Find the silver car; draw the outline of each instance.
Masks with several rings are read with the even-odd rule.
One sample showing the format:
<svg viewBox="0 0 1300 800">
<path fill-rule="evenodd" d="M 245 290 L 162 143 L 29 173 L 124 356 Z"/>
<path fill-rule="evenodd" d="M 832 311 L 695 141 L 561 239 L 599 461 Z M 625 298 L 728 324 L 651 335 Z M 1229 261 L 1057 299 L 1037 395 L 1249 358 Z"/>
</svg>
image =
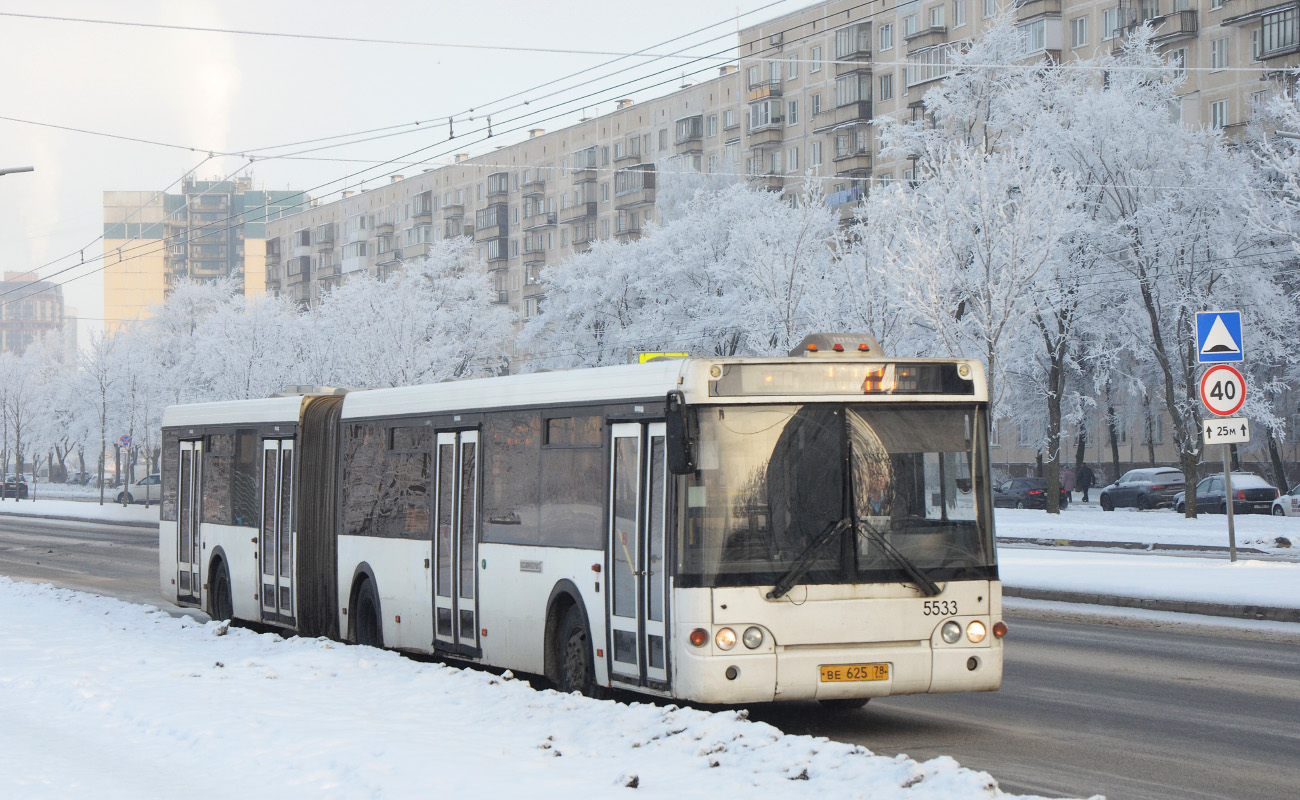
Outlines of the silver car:
<svg viewBox="0 0 1300 800">
<path fill-rule="evenodd" d="M 161 498 L 161 480 L 159 472 L 141 478 L 127 489 L 119 493 L 116 497 L 116 503 L 158 503 Z"/>
<path fill-rule="evenodd" d="M 1131 470 L 1123 475 L 1117 482 L 1103 488 L 1099 496 L 1099 505 L 1105 512 L 1121 507 L 1135 507 L 1142 510 L 1170 506 L 1173 502 L 1174 496 L 1184 489 L 1184 476 L 1179 470 L 1170 468 L 1144 468 Z"/>
</svg>

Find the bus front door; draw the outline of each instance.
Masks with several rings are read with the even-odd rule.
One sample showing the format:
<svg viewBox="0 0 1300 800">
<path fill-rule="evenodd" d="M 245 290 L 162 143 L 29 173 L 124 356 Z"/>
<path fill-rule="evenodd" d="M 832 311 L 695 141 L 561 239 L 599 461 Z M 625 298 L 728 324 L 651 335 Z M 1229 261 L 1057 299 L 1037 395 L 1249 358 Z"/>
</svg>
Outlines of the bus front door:
<svg viewBox="0 0 1300 800">
<path fill-rule="evenodd" d="M 667 572 L 665 559 L 667 470 L 665 452 L 665 427 L 663 423 L 620 423 L 612 426 L 609 496 L 609 545 L 610 577 L 607 606 L 610 635 L 610 673 L 615 680 L 638 685 L 666 685 L 668 681 L 666 619 Z"/>
<path fill-rule="evenodd" d="M 201 562 L 202 544 L 200 532 L 201 518 L 201 502 L 202 440 L 184 440 L 179 442 L 179 460 L 177 570 L 177 602 L 201 603 Z"/>
<path fill-rule="evenodd" d="M 293 623 L 296 614 L 293 583 L 295 551 L 293 529 L 293 501 L 294 443 L 292 439 L 263 439 L 263 447 L 261 529 L 259 558 L 261 578 L 261 612 L 262 620 Z"/>
<path fill-rule="evenodd" d="M 477 618 L 476 542 L 478 467 L 478 433 L 474 431 L 438 432 L 436 440 L 435 514 L 434 561 L 436 566 L 434 579 L 435 647 L 468 655 L 475 654 L 479 646 Z"/>
</svg>

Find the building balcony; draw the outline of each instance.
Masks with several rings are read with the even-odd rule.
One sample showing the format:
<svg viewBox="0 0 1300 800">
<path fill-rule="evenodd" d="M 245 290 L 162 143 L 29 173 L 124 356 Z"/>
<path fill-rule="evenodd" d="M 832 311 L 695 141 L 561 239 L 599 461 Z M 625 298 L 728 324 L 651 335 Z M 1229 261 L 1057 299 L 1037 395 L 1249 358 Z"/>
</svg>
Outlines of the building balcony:
<svg viewBox="0 0 1300 800">
<path fill-rule="evenodd" d="M 781 81 L 777 80 L 775 81 L 767 81 L 752 85 L 749 87 L 747 95 L 747 102 L 756 102 L 770 98 L 782 97 L 783 90 Z"/>
<path fill-rule="evenodd" d="M 557 212 L 546 212 L 523 218 L 524 230 L 529 231 L 541 229 L 557 225 Z"/>
<path fill-rule="evenodd" d="M 907 53 L 911 54 L 927 48 L 946 43 L 948 39 L 946 26 L 930 26 L 904 38 Z"/>
<path fill-rule="evenodd" d="M 871 70 L 872 66 L 871 62 L 872 56 L 870 51 L 854 53 L 854 55 L 836 59 L 835 69 L 835 73 L 837 77 L 841 75 L 856 71 L 865 70 Z"/>
<path fill-rule="evenodd" d="M 632 209 L 655 204 L 655 190 L 653 186 L 623 193 L 616 196 L 614 204 L 616 210 Z"/>
<path fill-rule="evenodd" d="M 1184 10 L 1148 20 L 1154 30 L 1153 41 L 1159 45 L 1163 45 L 1196 37 L 1199 31 L 1198 11 L 1193 10 Z"/>
<path fill-rule="evenodd" d="M 281 281 L 277 278 L 268 278 L 266 281 L 266 287 L 267 291 L 274 294 L 278 294 L 281 288 Z"/>
<path fill-rule="evenodd" d="M 509 302 L 509 291 L 504 289 L 495 290 L 490 300 L 491 304 L 496 305 L 507 305 Z"/>
<path fill-rule="evenodd" d="M 1027 21 L 1040 16 L 1049 15 L 1060 16 L 1062 11 L 1062 0 L 1017 0 L 1015 5 L 1017 21 Z"/>
<path fill-rule="evenodd" d="M 632 241 L 640 238 L 641 232 L 640 224 L 635 225 L 630 225 L 621 230 L 615 232 L 614 234 L 617 239 L 621 241 Z"/>
<path fill-rule="evenodd" d="M 486 260 L 489 264 L 494 264 L 508 261 L 509 257 L 509 249 L 508 240 L 504 238 L 497 239 L 488 241 Z"/>
<path fill-rule="evenodd" d="M 463 223 L 460 218 L 446 220 L 444 223 L 444 238 L 453 238 L 466 235 L 466 227 Z"/>
<path fill-rule="evenodd" d="M 837 175 L 860 174 L 864 172 L 869 172 L 872 168 L 872 157 L 870 149 L 849 151 L 835 156 L 833 160 Z"/>
<path fill-rule="evenodd" d="M 773 124 L 757 129 L 751 129 L 749 136 L 749 146 L 754 147 L 760 147 L 766 145 L 778 145 L 782 143 L 784 138 L 784 132 L 783 121 L 778 118 Z"/>
<path fill-rule="evenodd" d="M 429 220 L 432 218 L 433 210 L 431 202 L 420 202 L 418 201 L 412 204 L 412 219 L 417 220 L 422 219 Z"/>
<path fill-rule="evenodd" d="M 547 262 L 547 255 L 545 250 L 538 249 L 532 250 L 525 250 L 523 254 L 522 263 L 526 266 L 535 266 L 539 267 L 544 266 Z"/>
<path fill-rule="evenodd" d="M 558 216 L 559 222 L 567 224 L 582 221 L 591 218 L 595 218 L 597 214 L 597 202 L 588 202 L 574 205 L 560 211 Z"/>
<path fill-rule="evenodd" d="M 315 273 L 315 279 L 320 280 L 340 275 L 341 273 L 341 268 L 338 262 L 325 264 L 318 267 Z"/>
<path fill-rule="evenodd" d="M 375 225 L 373 231 L 376 236 L 380 236 L 393 235 L 395 227 L 393 223 L 382 222 Z"/>
<path fill-rule="evenodd" d="M 572 244 L 572 250 L 576 253 L 584 253 L 589 251 L 593 241 L 586 239 L 582 239 L 580 240 L 575 240 Z"/>
<path fill-rule="evenodd" d="M 533 281 L 524 283 L 522 291 L 522 296 L 526 299 L 545 295 L 545 286 L 537 281 Z"/>
<path fill-rule="evenodd" d="M 535 179 L 522 184 L 521 189 L 523 197 L 531 197 L 544 195 L 546 188 L 546 183 L 545 179 L 539 177 Z"/>
<path fill-rule="evenodd" d="M 872 103 L 868 101 L 859 101 L 836 108 L 823 111 L 813 116 L 812 124 L 814 133 L 821 133 L 846 124 L 862 122 L 869 122 L 872 118 Z"/>
<path fill-rule="evenodd" d="M 445 218 L 464 217 L 465 213 L 463 204 L 457 203 L 453 203 L 442 206 L 442 212 Z"/>
<path fill-rule="evenodd" d="M 751 176 L 750 181 L 757 188 L 778 192 L 783 191 L 785 184 L 785 177 L 780 175 L 770 174 L 762 174 Z"/>
<path fill-rule="evenodd" d="M 863 195 L 862 190 L 857 186 L 853 186 L 849 188 L 838 192 L 830 193 L 825 195 L 825 201 L 828 207 L 833 208 L 837 208 L 843 206 L 855 206 L 861 199 Z"/>
<path fill-rule="evenodd" d="M 620 152 L 616 150 L 613 159 L 614 163 L 633 162 L 639 161 L 641 157 L 639 151 L 635 152 L 630 148 L 625 148 Z"/>
<path fill-rule="evenodd" d="M 504 237 L 509 234 L 509 227 L 508 223 L 497 224 L 475 229 L 474 234 L 474 238 L 476 242 L 481 242 L 493 239 Z"/>
<path fill-rule="evenodd" d="M 584 166 L 571 171 L 571 176 L 573 183 L 577 184 L 596 181 L 598 176 L 596 166 Z"/>
</svg>

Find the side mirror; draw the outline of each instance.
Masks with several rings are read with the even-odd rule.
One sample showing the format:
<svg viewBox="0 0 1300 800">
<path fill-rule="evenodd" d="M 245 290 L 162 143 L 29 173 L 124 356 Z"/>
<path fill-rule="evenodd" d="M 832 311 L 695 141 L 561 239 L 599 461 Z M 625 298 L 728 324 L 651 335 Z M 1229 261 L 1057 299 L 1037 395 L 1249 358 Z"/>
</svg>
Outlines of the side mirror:
<svg viewBox="0 0 1300 800">
<path fill-rule="evenodd" d="M 687 408 L 681 390 L 667 393 L 665 410 L 666 428 L 667 463 L 670 472 L 677 475 L 690 474 L 696 470 L 695 444 L 696 430 L 696 422 L 693 412 Z"/>
</svg>

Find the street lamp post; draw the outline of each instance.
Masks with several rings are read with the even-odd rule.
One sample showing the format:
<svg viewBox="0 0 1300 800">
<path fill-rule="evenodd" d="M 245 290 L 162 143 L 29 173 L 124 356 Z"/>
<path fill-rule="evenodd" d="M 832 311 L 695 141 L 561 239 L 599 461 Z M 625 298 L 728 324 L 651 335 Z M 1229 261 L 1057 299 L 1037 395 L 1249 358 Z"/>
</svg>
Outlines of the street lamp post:
<svg viewBox="0 0 1300 800">
<path fill-rule="evenodd" d="M 15 173 L 31 172 L 35 170 L 33 166 L 25 166 L 23 167 L 0 168 L 0 176 Z"/>
</svg>

